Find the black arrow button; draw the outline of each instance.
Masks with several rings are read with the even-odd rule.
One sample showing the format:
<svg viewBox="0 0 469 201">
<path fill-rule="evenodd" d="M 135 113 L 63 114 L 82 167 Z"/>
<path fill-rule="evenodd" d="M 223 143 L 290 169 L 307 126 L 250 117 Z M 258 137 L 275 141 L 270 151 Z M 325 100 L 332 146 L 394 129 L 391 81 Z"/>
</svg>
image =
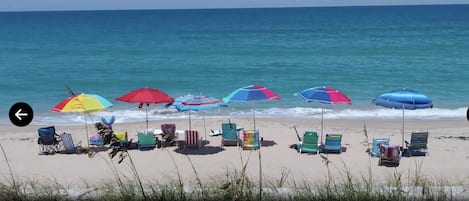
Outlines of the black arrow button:
<svg viewBox="0 0 469 201">
<path fill-rule="evenodd" d="M 10 120 L 13 124 L 17 126 L 22 127 L 26 126 L 30 124 L 33 118 L 33 111 L 31 107 L 31 106 L 26 103 L 22 102 L 17 102 L 19 103 L 15 103 L 10 109 L 9 112 L 9 116 Z"/>
</svg>

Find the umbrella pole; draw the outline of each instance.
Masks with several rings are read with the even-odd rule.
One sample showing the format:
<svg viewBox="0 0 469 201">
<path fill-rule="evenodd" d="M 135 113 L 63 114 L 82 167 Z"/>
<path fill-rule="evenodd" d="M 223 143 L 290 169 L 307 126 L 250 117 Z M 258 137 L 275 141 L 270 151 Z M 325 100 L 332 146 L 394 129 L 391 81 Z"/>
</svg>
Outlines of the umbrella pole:
<svg viewBox="0 0 469 201">
<path fill-rule="evenodd" d="M 146 104 L 146 128 L 144 132 L 146 135 L 148 132 L 148 110 L 149 104 Z"/>
<path fill-rule="evenodd" d="M 256 130 L 256 126 L 255 113 L 254 106 L 252 106 L 253 120 L 254 130 Z"/>
<path fill-rule="evenodd" d="M 86 136 L 87 145 L 89 148 L 89 137 L 87 124 L 86 113 L 84 113 L 85 122 Z"/>
<path fill-rule="evenodd" d="M 322 106 L 321 110 L 322 108 L 321 119 L 321 144 L 323 144 L 323 119 L 324 109 Z"/>
<path fill-rule="evenodd" d="M 205 115 L 203 113 L 203 118 L 204 128 L 205 140 L 207 140 L 207 132 L 205 119 Z"/>
<path fill-rule="evenodd" d="M 189 109 L 189 131 L 191 131 L 191 112 Z"/>
<path fill-rule="evenodd" d="M 405 110 L 403 106 L 402 113 L 402 148 L 404 148 L 404 141 L 405 143 L 404 136 L 404 132 L 405 134 L 404 129 L 404 121 L 405 123 L 404 118 L 404 112 Z"/>
</svg>

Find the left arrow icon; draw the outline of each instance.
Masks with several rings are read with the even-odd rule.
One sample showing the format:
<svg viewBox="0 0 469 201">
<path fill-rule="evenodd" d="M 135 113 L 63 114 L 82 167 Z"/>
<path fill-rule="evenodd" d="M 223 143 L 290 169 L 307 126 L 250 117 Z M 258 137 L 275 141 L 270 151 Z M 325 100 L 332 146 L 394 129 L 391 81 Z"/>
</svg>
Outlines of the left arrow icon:
<svg viewBox="0 0 469 201">
<path fill-rule="evenodd" d="M 21 113 L 22 109 L 19 109 L 15 114 L 16 117 L 20 120 L 22 120 L 21 116 L 28 116 L 28 113 Z"/>
<path fill-rule="evenodd" d="M 32 120 L 34 115 L 31 106 L 26 103 L 22 102 L 18 102 L 13 105 L 10 109 L 9 114 L 10 121 L 15 125 L 21 127 L 26 126 L 31 123 Z"/>
</svg>

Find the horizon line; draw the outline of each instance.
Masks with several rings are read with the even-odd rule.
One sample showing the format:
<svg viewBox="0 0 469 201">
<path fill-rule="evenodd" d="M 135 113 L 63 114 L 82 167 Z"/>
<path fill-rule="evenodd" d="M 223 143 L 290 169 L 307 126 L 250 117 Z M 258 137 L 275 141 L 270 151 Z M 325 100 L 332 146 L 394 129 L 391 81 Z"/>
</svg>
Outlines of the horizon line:
<svg viewBox="0 0 469 201">
<path fill-rule="evenodd" d="M 219 10 L 242 9 L 271 9 L 294 8 L 330 8 L 353 7 L 390 7 L 413 6 L 454 6 L 469 5 L 469 1 L 468 3 L 442 3 L 440 4 L 436 3 L 428 4 L 378 4 L 380 5 L 375 4 L 371 5 L 328 5 L 306 6 L 276 6 L 254 7 L 205 7 L 183 8 L 133 8 L 121 9 L 117 8 L 105 9 L 50 9 L 40 10 L 42 9 L 34 10 L 0 10 L 0 13 L 26 12 L 67 12 L 90 11 L 152 11 L 156 11 L 161 10 L 159 11 L 178 10 Z"/>
</svg>

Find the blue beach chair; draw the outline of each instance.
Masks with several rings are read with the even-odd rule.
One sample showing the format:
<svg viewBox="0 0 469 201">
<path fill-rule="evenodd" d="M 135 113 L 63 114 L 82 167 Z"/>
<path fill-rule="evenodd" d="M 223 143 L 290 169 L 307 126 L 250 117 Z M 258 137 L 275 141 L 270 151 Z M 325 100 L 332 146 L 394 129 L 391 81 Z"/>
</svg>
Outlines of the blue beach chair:
<svg viewBox="0 0 469 201">
<path fill-rule="evenodd" d="M 373 138 L 372 141 L 372 147 L 369 153 L 373 157 L 379 157 L 380 155 L 380 150 L 379 145 L 381 144 L 385 145 L 389 145 L 390 139 L 388 138 Z"/>
<path fill-rule="evenodd" d="M 327 134 L 326 137 L 325 143 L 323 146 L 321 151 L 325 153 L 341 153 L 342 151 L 341 142 L 343 134 Z"/>
<path fill-rule="evenodd" d="M 53 154 L 59 151 L 59 146 L 60 138 L 58 134 L 57 135 L 55 129 L 54 125 L 49 127 L 39 128 L 38 131 L 38 143 L 40 147 L 41 154 Z"/>
<path fill-rule="evenodd" d="M 406 149 L 404 155 L 409 156 L 426 156 L 428 147 L 427 148 L 429 132 L 425 131 L 415 131 L 411 133 L 411 138 L 410 143 L 406 141 Z"/>
</svg>

